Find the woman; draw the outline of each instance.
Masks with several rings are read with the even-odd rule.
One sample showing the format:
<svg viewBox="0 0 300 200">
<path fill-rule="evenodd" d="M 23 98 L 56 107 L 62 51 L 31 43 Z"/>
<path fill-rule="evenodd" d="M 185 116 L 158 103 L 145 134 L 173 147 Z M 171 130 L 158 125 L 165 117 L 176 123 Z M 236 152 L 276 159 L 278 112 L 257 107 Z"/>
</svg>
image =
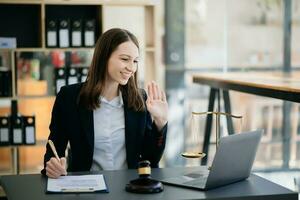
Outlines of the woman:
<svg viewBox="0 0 300 200">
<path fill-rule="evenodd" d="M 46 145 L 46 152 L 44 158 L 44 168 L 41 172 L 52 178 L 56 178 L 67 173 L 66 168 L 65 150 L 69 141 L 70 147 L 70 154 L 68 158 L 68 171 L 79 171 L 112 170 L 131 168 L 136 168 L 139 160 L 149 160 L 152 167 L 157 167 L 164 150 L 167 130 L 167 120 L 168 106 L 164 92 L 160 90 L 156 83 L 152 82 L 147 85 L 148 99 L 145 91 L 137 88 L 137 76 L 139 53 L 139 45 L 135 36 L 127 30 L 115 28 L 107 31 L 101 35 L 97 42 L 86 82 L 62 87 L 56 98 L 52 112 L 49 140 L 53 141 L 60 159 L 55 158 L 50 146 Z"/>
</svg>

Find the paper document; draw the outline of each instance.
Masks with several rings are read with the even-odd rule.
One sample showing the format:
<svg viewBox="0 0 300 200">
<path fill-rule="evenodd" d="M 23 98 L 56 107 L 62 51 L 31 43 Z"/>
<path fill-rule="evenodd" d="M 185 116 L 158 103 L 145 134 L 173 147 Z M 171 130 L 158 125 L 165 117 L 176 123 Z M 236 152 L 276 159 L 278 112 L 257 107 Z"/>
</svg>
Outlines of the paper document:
<svg viewBox="0 0 300 200">
<path fill-rule="evenodd" d="M 56 193 L 57 192 L 61 193 L 68 192 L 108 192 L 104 177 L 101 173 L 96 175 L 86 175 L 66 176 L 62 176 L 57 179 L 48 178 L 47 187 L 47 192 L 52 192 Z"/>
</svg>

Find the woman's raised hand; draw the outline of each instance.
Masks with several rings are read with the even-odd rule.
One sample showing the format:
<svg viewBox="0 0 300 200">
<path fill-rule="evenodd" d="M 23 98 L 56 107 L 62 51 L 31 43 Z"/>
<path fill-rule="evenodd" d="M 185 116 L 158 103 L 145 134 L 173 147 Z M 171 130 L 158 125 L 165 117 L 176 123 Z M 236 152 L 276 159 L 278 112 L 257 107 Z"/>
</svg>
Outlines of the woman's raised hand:
<svg viewBox="0 0 300 200">
<path fill-rule="evenodd" d="M 157 84 L 153 81 L 147 85 L 148 94 L 148 98 L 146 102 L 147 108 L 151 115 L 154 122 L 159 130 L 161 130 L 168 120 L 168 104 L 166 98 L 165 92 L 160 89 Z"/>
</svg>

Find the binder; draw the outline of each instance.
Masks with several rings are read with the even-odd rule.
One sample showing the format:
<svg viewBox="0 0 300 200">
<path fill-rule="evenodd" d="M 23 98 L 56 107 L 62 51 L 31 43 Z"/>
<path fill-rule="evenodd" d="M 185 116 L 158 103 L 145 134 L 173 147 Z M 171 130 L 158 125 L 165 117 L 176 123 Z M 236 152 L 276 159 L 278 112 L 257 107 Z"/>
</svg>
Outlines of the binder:
<svg viewBox="0 0 300 200">
<path fill-rule="evenodd" d="M 8 69 L 4 67 L 1 67 L 0 70 L 0 97 L 8 97 L 12 96 L 12 75 L 11 70 Z"/>
<path fill-rule="evenodd" d="M 10 117 L 6 116 L 0 116 L 0 146 L 10 145 L 8 144 L 10 144 L 10 140 L 9 135 L 10 137 L 9 131 L 10 133 Z"/>
<path fill-rule="evenodd" d="M 3 48 L 16 48 L 17 46 L 17 42 L 15 37 L 1 37 L 0 35 L 0 49 Z"/>
<path fill-rule="evenodd" d="M 59 46 L 57 44 L 57 22 L 54 20 L 52 19 L 47 21 L 47 47 L 55 47 Z"/>
<path fill-rule="evenodd" d="M 74 20 L 72 23 L 72 32 L 71 36 L 72 42 L 72 47 L 81 47 L 82 45 L 82 24 L 81 20 Z"/>
<path fill-rule="evenodd" d="M 66 77 L 65 68 L 56 68 L 55 71 L 55 85 L 56 95 L 60 90 L 60 88 L 66 85 Z"/>
<path fill-rule="evenodd" d="M 84 32 L 84 42 L 86 47 L 90 47 L 94 46 L 95 42 L 95 20 L 87 20 L 85 21 Z"/>
<path fill-rule="evenodd" d="M 22 116 L 23 122 L 23 128 L 24 144 L 31 145 L 35 144 L 36 142 L 36 135 L 35 120 L 35 116 Z"/>
<path fill-rule="evenodd" d="M 59 47 L 70 47 L 69 34 L 69 21 L 65 19 L 61 20 L 60 19 L 59 28 Z"/>
<path fill-rule="evenodd" d="M 4 87 L 4 96 L 7 97 L 11 97 L 12 95 L 12 72 L 11 70 L 7 70 L 4 74 L 4 81 L 5 81 L 3 85 Z"/>
<path fill-rule="evenodd" d="M 78 83 L 78 74 L 76 68 L 68 68 L 68 85 L 74 84 Z"/>
<path fill-rule="evenodd" d="M 22 116 L 18 116 L 20 115 L 16 116 L 12 116 L 11 119 L 11 144 L 14 145 L 18 145 L 23 144 L 23 137 L 24 139 L 23 132 L 23 121 Z"/>
<path fill-rule="evenodd" d="M 2 71 L 1 67 L 0 70 L 0 97 L 4 97 L 4 87 L 5 89 L 4 84 L 4 71 Z"/>
<path fill-rule="evenodd" d="M 80 80 L 78 81 L 83 82 L 85 82 L 87 78 L 88 72 L 88 68 L 86 67 L 82 67 L 80 73 Z"/>
</svg>

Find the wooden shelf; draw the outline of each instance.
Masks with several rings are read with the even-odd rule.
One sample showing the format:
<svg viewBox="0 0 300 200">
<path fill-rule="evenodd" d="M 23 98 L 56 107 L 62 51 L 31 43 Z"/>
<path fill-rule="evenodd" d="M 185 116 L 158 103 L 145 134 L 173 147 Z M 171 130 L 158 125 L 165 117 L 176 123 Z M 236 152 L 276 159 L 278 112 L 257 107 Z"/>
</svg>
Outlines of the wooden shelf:
<svg viewBox="0 0 300 200">
<path fill-rule="evenodd" d="M 52 99 L 54 100 L 56 96 L 52 95 L 29 95 L 25 96 L 11 97 L 0 97 L 0 109 L 3 105 L 3 102 L 7 103 L 8 105 L 6 106 L 10 107 L 10 104 L 11 100 L 32 100 L 37 99 L 35 100 L 42 99 Z"/>
<path fill-rule="evenodd" d="M 41 4 L 43 0 L 1 0 L 0 4 L 1 3 L 2 4 Z"/>
<path fill-rule="evenodd" d="M 42 52 L 59 51 L 93 51 L 94 49 L 95 48 L 87 47 L 82 47 L 76 48 L 78 47 L 71 48 L 73 47 L 67 48 L 35 48 L 31 47 L 29 48 L 4 48 L 0 49 L 0 51 L 4 51 L 21 52 Z"/>
<path fill-rule="evenodd" d="M 157 2 L 156 0 L 125 0 L 127 1 L 121 0 L 123 1 L 117 0 L 85 0 L 87 1 L 81 0 L 1 0 L 0 4 L 31 4 L 50 5 L 109 5 L 128 6 L 154 6 L 158 3 Z"/>
<path fill-rule="evenodd" d="M 57 96 L 51 95 L 32 95 L 20 96 L 20 95 L 14 99 L 17 99 L 15 100 L 30 99 L 37 99 L 50 98 L 54 98 Z"/>
<path fill-rule="evenodd" d="M 9 101 L 10 100 L 14 98 L 12 97 L 0 97 L 0 101 Z"/>
<path fill-rule="evenodd" d="M 41 52 L 58 51 L 92 51 L 95 49 L 93 48 L 18 48 L 13 50 L 16 52 Z"/>
<path fill-rule="evenodd" d="M 14 145 L 0 146 L 2 148 L 10 148 L 19 147 L 23 147 L 38 146 L 46 146 L 47 142 L 47 139 L 37 139 L 35 144 L 26 144 L 18 145 Z"/>
<path fill-rule="evenodd" d="M 127 1 L 121 0 L 123 1 L 117 0 L 85 0 L 87 1 L 79 0 L 44 0 L 44 3 L 47 4 L 51 4 L 70 5 L 108 5 L 127 6 L 143 6 L 150 5 L 154 6 L 158 2 L 154 0 L 125 0 Z"/>
</svg>

